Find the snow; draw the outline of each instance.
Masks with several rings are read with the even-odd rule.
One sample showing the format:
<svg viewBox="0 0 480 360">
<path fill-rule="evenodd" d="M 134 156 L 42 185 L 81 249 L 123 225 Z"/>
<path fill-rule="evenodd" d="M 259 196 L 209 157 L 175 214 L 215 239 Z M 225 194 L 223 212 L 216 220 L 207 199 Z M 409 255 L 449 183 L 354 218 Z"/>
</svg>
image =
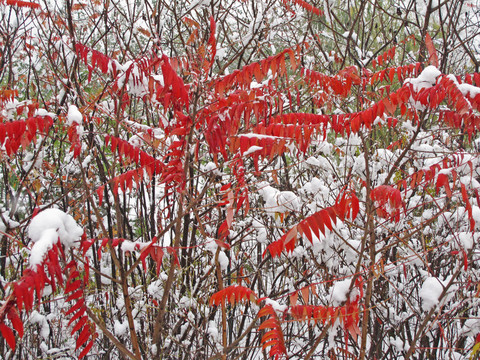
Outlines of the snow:
<svg viewBox="0 0 480 360">
<path fill-rule="evenodd" d="M 147 293 L 154 298 L 158 300 L 160 300 L 161 299 L 163 295 L 162 282 L 163 279 L 161 278 L 152 282 L 147 288 Z M 164 273 L 160 274 L 161 275 Z"/>
<path fill-rule="evenodd" d="M 273 216 L 277 213 L 284 213 L 290 211 L 296 211 L 300 208 L 300 203 L 298 198 L 296 194 L 290 191 L 280 191 L 268 185 L 263 181 L 259 186 L 258 192 L 263 198 L 265 202 L 265 211 L 269 214 Z"/>
<path fill-rule="evenodd" d="M 204 165 L 202 163 L 201 167 L 201 171 L 206 173 L 211 172 L 216 175 L 221 176 L 222 176 L 222 174 L 220 170 L 219 172 L 218 166 L 213 162 L 208 162 L 208 163 Z"/>
<path fill-rule="evenodd" d="M 252 222 L 252 227 L 257 231 L 257 235 L 256 239 L 259 243 L 266 244 L 267 242 L 267 230 L 264 225 L 257 220 L 254 219 Z"/>
<path fill-rule="evenodd" d="M 119 337 L 124 336 L 127 334 L 128 326 L 128 322 L 126 319 L 123 323 L 118 320 L 115 320 L 114 323 L 114 331 L 115 335 Z"/>
<path fill-rule="evenodd" d="M 55 118 L 56 116 L 56 114 L 48 111 L 44 109 L 37 109 L 34 114 L 34 116 L 48 116 L 52 118 Z"/>
<path fill-rule="evenodd" d="M 419 292 L 419 295 L 422 300 L 422 308 L 426 311 L 430 311 L 433 307 L 437 305 L 439 301 L 439 298 L 443 291 L 443 284 L 438 278 L 434 277 L 427 277 L 422 286 Z"/>
<path fill-rule="evenodd" d="M 146 243 L 135 241 L 135 242 L 127 240 L 124 240 L 122 243 L 121 247 L 122 251 L 127 252 L 140 251 L 147 246 L 149 245 Z"/>
<path fill-rule="evenodd" d="M 207 334 L 215 341 L 218 342 L 220 338 L 219 337 L 219 332 L 217 326 L 216 326 L 214 321 L 209 321 L 207 330 Z"/>
<path fill-rule="evenodd" d="M 330 170 L 331 168 L 330 164 L 326 158 L 322 156 L 315 157 L 311 156 L 305 161 L 306 163 L 307 164 L 311 166 L 318 167 L 326 171 Z"/>
<path fill-rule="evenodd" d="M 473 98 L 477 95 L 480 94 L 480 87 L 478 87 L 468 84 L 465 83 L 463 84 L 458 85 L 459 90 L 461 91 L 464 96 L 468 96 L 472 98 Z"/>
<path fill-rule="evenodd" d="M 43 210 L 33 218 L 28 228 L 28 235 L 34 244 L 31 250 L 29 262 L 31 267 L 41 264 L 46 253 L 52 248 L 54 243 L 59 239 L 66 249 L 76 245 L 75 243 L 80 240 L 84 230 L 76 223 L 72 216 L 58 209 L 52 209 Z"/>
<path fill-rule="evenodd" d="M 472 207 L 472 216 L 476 224 L 475 223 L 475 228 L 478 229 L 480 229 L 480 209 L 478 206 L 474 205 Z"/>
<path fill-rule="evenodd" d="M 29 320 L 30 324 L 38 324 L 40 328 L 40 336 L 45 340 L 49 340 L 50 332 L 50 328 L 46 317 L 35 310 L 34 309 L 30 315 Z"/>
<path fill-rule="evenodd" d="M 281 313 L 285 312 L 288 308 L 288 306 L 286 305 L 282 305 L 273 299 L 267 298 L 265 300 L 265 305 L 271 305 L 274 310 L 280 313 Z"/>
<path fill-rule="evenodd" d="M 467 319 L 465 322 L 461 331 L 462 335 L 467 336 L 476 336 L 479 332 L 480 334 L 480 319 Z"/>
<path fill-rule="evenodd" d="M 257 146 L 253 145 L 255 146 L 252 146 L 243 153 L 244 156 L 246 156 L 251 154 L 262 149 L 263 149 L 263 147 Z"/>
<path fill-rule="evenodd" d="M 347 296 L 351 283 L 351 279 L 344 279 L 346 280 L 336 281 L 330 290 L 330 300 L 333 306 L 337 306 L 341 305 L 347 300 Z"/>
<path fill-rule="evenodd" d="M 225 253 L 226 252 L 220 251 L 218 254 L 218 261 L 220 265 L 221 270 L 226 271 L 228 267 L 229 263 L 229 260 Z"/>
<path fill-rule="evenodd" d="M 466 250 L 469 250 L 473 248 L 474 241 L 474 237 L 473 234 L 470 232 L 461 232 L 458 234 L 458 238 L 462 247 Z M 476 236 L 475 237 L 478 238 L 479 233 L 475 233 Z"/>
<path fill-rule="evenodd" d="M 70 105 L 68 110 L 67 119 L 67 124 L 70 126 L 74 124 L 75 123 L 79 125 L 81 125 L 83 121 L 83 116 L 80 112 L 76 105 Z"/>
<path fill-rule="evenodd" d="M 252 81 L 250 84 L 250 89 L 256 89 L 261 88 L 265 85 L 264 84 L 256 82 L 257 81 Z"/>
<path fill-rule="evenodd" d="M 56 229 L 52 228 L 43 230 L 41 237 L 36 241 L 32 247 L 30 256 L 29 261 L 31 267 L 35 267 L 36 265 L 40 265 L 43 261 L 44 257 L 58 239 L 59 238 Z"/>
<path fill-rule="evenodd" d="M 404 84 L 409 83 L 413 85 L 413 89 L 417 92 L 425 88 L 429 88 L 436 84 L 436 78 L 442 74 L 435 66 L 430 65 L 424 69 L 420 75 L 416 78 L 409 78 L 405 80 Z"/>
</svg>

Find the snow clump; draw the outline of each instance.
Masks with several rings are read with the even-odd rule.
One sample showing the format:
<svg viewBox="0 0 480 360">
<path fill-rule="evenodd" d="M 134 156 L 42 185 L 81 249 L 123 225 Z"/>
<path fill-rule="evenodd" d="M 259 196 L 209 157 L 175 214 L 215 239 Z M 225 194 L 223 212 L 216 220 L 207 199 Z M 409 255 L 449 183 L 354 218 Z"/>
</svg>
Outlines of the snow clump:
<svg viewBox="0 0 480 360">
<path fill-rule="evenodd" d="M 77 106 L 73 105 L 70 105 L 68 110 L 67 119 L 67 123 L 70 127 L 74 123 L 81 125 L 83 121 L 83 116 L 80 112 Z"/>
<path fill-rule="evenodd" d="M 29 261 L 32 268 L 42 263 L 45 255 L 53 246 L 58 239 L 67 249 L 75 245 L 76 242 L 79 241 L 83 233 L 83 229 L 76 223 L 72 216 L 58 209 L 46 209 L 34 217 L 29 226 L 28 231 L 28 235 L 34 244 L 31 250 Z"/>
<path fill-rule="evenodd" d="M 424 311 L 430 311 L 433 307 L 437 305 L 439 301 L 439 297 L 440 297 L 443 291 L 443 284 L 438 278 L 434 277 L 428 277 L 424 282 L 421 289 L 420 288 L 419 294 L 422 300 L 422 307 Z"/>
<path fill-rule="evenodd" d="M 441 75 L 440 70 L 433 66 L 427 66 L 418 77 L 413 79 L 411 78 L 406 79 L 404 83 L 408 83 L 412 84 L 415 92 L 417 92 L 425 88 L 429 88 L 435 85 L 437 77 Z"/>
</svg>

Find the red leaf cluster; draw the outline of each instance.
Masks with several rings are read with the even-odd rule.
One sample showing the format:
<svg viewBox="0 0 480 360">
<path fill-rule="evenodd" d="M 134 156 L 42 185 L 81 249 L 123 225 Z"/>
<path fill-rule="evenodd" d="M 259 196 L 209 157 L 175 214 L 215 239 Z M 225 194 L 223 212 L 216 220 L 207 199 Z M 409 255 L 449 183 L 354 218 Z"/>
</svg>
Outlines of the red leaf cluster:
<svg viewBox="0 0 480 360">
<path fill-rule="evenodd" d="M 444 123 L 448 126 L 458 129 L 463 129 L 468 135 L 470 141 L 473 134 L 480 130 L 480 117 L 476 115 L 472 112 L 467 112 L 459 113 L 455 111 L 447 110 L 441 110 L 439 116 L 439 123 Z M 475 105 L 476 103 L 471 102 L 472 105 Z M 480 97 L 477 102 L 480 103 Z"/>
<path fill-rule="evenodd" d="M 176 249 L 172 247 L 166 246 L 168 247 L 162 247 L 156 244 L 158 240 L 155 236 L 148 246 L 143 249 L 140 256 L 144 270 L 146 271 L 147 267 L 146 266 L 146 258 L 149 254 L 156 263 L 156 272 L 158 276 L 160 274 L 160 270 L 163 260 L 165 253 L 164 248 L 172 256 L 174 257 L 174 265 L 179 266 L 180 265 Z"/>
<path fill-rule="evenodd" d="M 2 105 L 7 102 L 11 101 L 16 97 L 18 96 L 18 90 L 14 89 L 10 89 L 6 88 L 8 89 L 0 89 L 0 104 Z"/>
<path fill-rule="evenodd" d="M 183 106 L 188 109 L 190 100 L 189 97 L 188 89 L 181 77 L 179 77 L 173 68 L 167 55 L 163 55 L 159 60 L 163 77 L 163 86 L 151 76 L 149 78 L 149 94 L 157 101 L 162 104 L 165 110 L 171 106 L 176 110 L 180 110 Z M 150 72 L 146 72 L 147 75 Z"/>
<path fill-rule="evenodd" d="M 393 46 L 393 47 L 389 49 L 377 57 L 376 59 L 372 60 L 372 64 L 373 68 L 376 68 L 377 65 L 382 66 L 388 62 L 394 59 L 396 50 L 396 46 Z"/>
<path fill-rule="evenodd" d="M 165 166 L 160 160 L 156 159 L 144 151 L 137 147 L 122 139 L 112 136 L 108 135 L 105 139 L 105 143 L 108 147 L 108 143 L 110 143 L 110 148 L 112 152 L 116 151 L 119 155 L 129 159 L 130 161 L 135 163 L 140 166 L 147 171 L 148 175 L 151 177 L 155 174 L 162 174 L 163 170 Z"/>
<path fill-rule="evenodd" d="M 380 185 L 371 191 L 370 198 L 374 201 L 377 206 L 377 215 L 382 218 L 388 219 L 392 219 L 397 223 L 400 219 L 400 209 L 402 206 L 405 210 L 405 206 L 403 201 L 399 190 L 389 185 Z"/>
<path fill-rule="evenodd" d="M 35 117 L 30 117 L 26 120 L 19 120 L 8 122 L 0 123 L 0 145 L 4 145 L 7 155 L 10 156 L 18 151 L 19 147 L 21 146 L 25 148 L 27 146 L 36 139 L 37 132 L 47 133 L 53 124 L 52 118 L 48 116 L 37 116 Z"/>
<path fill-rule="evenodd" d="M 330 117 L 326 115 L 321 115 L 305 113 L 289 113 L 275 116 L 268 119 L 268 126 L 263 121 L 257 125 L 255 129 L 256 133 L 282 138 L 284 137 L 295 141 L 302 152 L 306 152 L 311 142 L 312 136 L 316 132 L 320 132 L 322 129 L 324 138 L 325 138 L 328 125 L 330 122 Z"/>
<path fill-rule="evenodd" d="M 346 305 L 335 307 L 307 305 L 296 305 L 290 307 L 288 312 L 296 321 L 307 321 L 309 322 L 313 320 L 315 324 L 320 323 L 333 325 L 338 319 L 342 323 L 345 329 L 351 334 L 355 340 L 359 333 L 358 325 L 359 321 L 359 313 L 358 302 L 353 302 L 347 301 Z"/>
<path fill-rule="evenodd" d="M 204 123 L 206 124 L 206 129 L 204 133 L 205 138 L 210 148 L 210 152 L 216 157 L 220 152 L 226 160 L 228 158 L 226 147 L 229 141 L 229 138 L 237 133 L 242 122 L 248 130 L 252 113 L 258 119 L 265 117 L 269 108 L 267 101 L 258 99 L 262 95 L 259 90 L 254 91 L 239 90 L 225 97 L 220 98 L 210 106 L 204 109 L 197 117 L 197 127 Z"/>
<path fill-rule="evenodd" d="M 237 303 L 244 302 L 252 302 L 256 303 L 258 299 L 257 295 L 250 289 L 246 287 L 239 285 L 233 285 L 225 288 L 217 292 L 212 295 L 209 302 L 210 306 L 214 305 L 219 306 L 221 303 L 223 307 L 227 302 L 233 305 Z"/>
<path fill-rule="evenodd" d="M 351 92 L 352 85 L 360 85 L 361 81 L 356 67 L 351 66 L 342 70 L 335 76 L 328 76 L 322 73 L 308 69 L 302 69 L 303 80 L 311 87 L 315 88 L 317 90 L 321 90 L 329 94 L 333 92 L 334 95 L 345 97 Z"/>
<path fill-rule="evenodd" d="M 286 232 L 281 238 L 268 245 L 266 250 L 264 251 L 263 256 L 269 251 L 272 257 L 280 256 L 284 249 L 290 253 L 294 250 L 298 236 L 303 235 L 312 243 L 314 234 L 318 239 L 321 234 L 325 235 L 327 229 L 331 231 L 336 223 L 337 219 L 344 221 L 348 216 L 353 220 L 357 217 L 359 210 L 359 200 L 352 191 L 347 197 L 345 193 L 333 206 L 321 210 L 306 218 Z"/>
<path fill-rule="evenodd" d="M 261 330 L 266 329 L 270 329 L 261 337 L 262 349 L 270 347 L 269 356 L 274 358 L 276 360 L 282 357 L 287 355 L 283 333 L 281 328 L 281 324 L 275 311 L 271 305 L 265 305 L 259 312 L 257 316 L 259 317 L 268 316 L 266 320 L 261 323 L 258 329 Z"/>
<path fill-rule="evenodd" d="M 247 65 L 242 68 L 220 78 L 215 83 L 215 89 L 217 93 L 222 94 L 227 90 L 231 88 L 240 89 L 248 88 L 254 76 L 259 83 L 267 74 L 270 69 L 273 75 L 281 76 L 286 74 L 286 55 L 289 54 L 290 63 L 292 68 L 296 70 L 296 62 L 293 50 L 289 49 L 286 49 L 278 54 L 257 62 Z"/>
<path fill-rule="evenodd" d="M 66 285 L 63 293 L 68 296 L 66 300 L 68 302 L 73 302 L 74 304 L 65 314 L 68 316 L 72 316 L 68 322 L 68 326 L 75 324 L 70 332 L 72 336 L 77 332 L 76 350 L 85 345 L 85 346 L 79 355 L 79 359 L 83 357 L 88 353 L 92 346 L 96 337 L 95 324 L 91 323 L 86 312 L 85 296 L 83 287 L 88 281 L 88 265 L 85 270 L 86 274 L 82 277 L 78 270 L 76 261 L 72 260 L 66 266 L 65 270 L 67 277 Z"/>
<path fill-rule="evenodd" d="M 291 2 L 301 7 L 307 11 L 316 15 L 319 16 L 323 15 L 324 13 L 323 11 L 312 5 L 303 0 L 282 0 L 282 3 L 289 9 L 288 1 L 289 2 Z"/>
<path fill-rule="evenodd" d="M 11 6 L 24 7 L 32 9 L 38 9 L 40 8 L 40 4 L 35 3 L 26 1 L 14 0 L 6 0 L 6 4 Z M 4 1 L 5 0 L 0 1 L 3 3 Z"/>
<path fill-rule="evenodd" d="M 86 307 L 83 289 L 88 280 L 88 265 L 85 269 L 85 275 L 81 277 L 76 261 L 72 259 L 63 270 L 60 261 L 65 262 L 66 258 L 62 245 L 59 240 L 46 254 L 42 263 L 33 268 L 27 268 L 23 273 L 21 279 L 11 284 L 12 290 L 0 309 L 0 331 L 10 347 L 14 349 L 16 344 L 14 334 L 10 327 L 6 325 L 6 318 L 10 321 L 11 325 L 17 332 L 19 337 L 23 337 L 23 324 L 20 315 L 23 309 L 28 312 L 33 309 L 35 294 L 39 302 L 42 297 L 42 292 L 46 285 L 50 285 L 54 294 L 57 290 L 57 286 L 63 289 L 63 293 L 67 296 L 66 301 L 74 304 L 64 315 L 71 316 L 68 326 L 75 324 L 72 329 L 71 334 L 77 333 L 76 349 L 80 348 L 90 339 L 90 341 L 79 354 L 79 358 L 84 357 L 93 345 L 95 335 L 95 325 L 90 323 L 86 314 Z M 64 282 L 64 273 L 67 278 Z"/>
<path fill-rule="evenodd" d="M 68 132 L 68 137 L 71 144 L 70 151 L 72 152 L 73 150 L 73 157 L 76 158 L 80 155 L 81 150 L 81 146 L 80 137 L 77 130 L 78 124 L 74 122 L 68 129 L 67 134 Z"/>
<path fill-rule="evenodd" d="M 259 157 L 273 159 L 274 156 L 281 154 L 288 150 L 286 146 L 288 139 L 258 134 L 240 134 L 240 135 L 231 137 L 230 142 L 230 152 L 235 153 L 239 150 L 243 154 L 253 146 L 257 146 L 261 148 L 249 155 L 254 159 L 255 168 L 258 172 L 258 161 Z"/>
<path fill-rule="evenodd" d="M 139 187 L 142 180 L 144 176 L 144 171 L 141 167 L 140 169 L 136 169 L 130 170 L 113 178 L 111 182 L 112 182 L 112 190 L 114 194 L 118 194 L 118 190 L 119 188 L 125 193 L 127 189 L 132 190 L 134 180 L 138 187 Z M 103 190 L 102 193 L 103 195 Z"/>
<path fill-rule="evenodd" d="M 93 70 L 97 68 L 104 74 L 108 73 L 110 66 L 114 75 L 116 72 L 116 63 L 111 58 L 104 54 L 96 50 L 90 48 L 80 43 L 75 43 L 75 50 L 77 54 L 87 67 L 89 72 L 88 80 L 90 83 Z M 89 54 L 91 55 L 90 65 L 88 60 Z"/>
<path fill-rule="evenodd" d="M 374 73 L 367 76 L 367 82 L 372 86 L 378 81 L 382 82 L 387 78 L 392 84 L 396 75 L 398 81 L 402 82 L 408 77 L 414 77 L 419 75 L 421 69 L 422 63 L 416 63 L 414 64 L 410 64 L 398 67 L 393 67 L 382 70 Z"/>
</svg>

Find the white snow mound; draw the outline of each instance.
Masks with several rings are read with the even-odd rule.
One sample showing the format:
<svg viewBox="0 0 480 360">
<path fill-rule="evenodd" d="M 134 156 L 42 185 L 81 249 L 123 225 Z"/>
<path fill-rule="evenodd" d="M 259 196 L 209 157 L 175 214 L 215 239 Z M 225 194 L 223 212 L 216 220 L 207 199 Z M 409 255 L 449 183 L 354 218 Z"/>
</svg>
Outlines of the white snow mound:
<svg viewBox="0 0 480 360">
<path fill-rule="evenodd" d="M 439 297 L 440 297 L 443 291 L 443 284 L 438 278 L 434 277 L 428 277 L 424 282 L 419 292 L 420 297 L 422 300 L 422 308 L 426 311 L 430 311 L 433 307 L 437 305 L 439 301 Z"/>
<path fill-rule="evenodd" d="M 28 228 L 28 235 L 34 244 L 31 250 L 29 261 L 31 266 L 33 267 L 42 263 L 44 256 L 53 246 L 55 242 L 59 239 L 66 249 L 76 245 L 75 243 L 80 240 L 84 230 L 77 224 L 72 216 L 58 209 L 48 209 L 41 212 L 33 218 Z"/>
</svg>

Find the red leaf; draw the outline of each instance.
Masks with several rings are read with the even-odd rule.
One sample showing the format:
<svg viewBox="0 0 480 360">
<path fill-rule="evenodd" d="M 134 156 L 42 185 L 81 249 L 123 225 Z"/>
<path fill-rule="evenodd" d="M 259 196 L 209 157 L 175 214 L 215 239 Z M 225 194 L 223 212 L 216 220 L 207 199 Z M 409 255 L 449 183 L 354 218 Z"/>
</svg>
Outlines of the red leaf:
<svg viewBox="0 0 480 360">
<path fill-rule="evenodd" d="M 24 332 L 23 323 L 20 318 L 18 312 L 16 308 L 12 306 L 7 314 L 8 319 L 10 320 L 13 326 L 13 328 L 17 331 L 20 338 L 23 337 Z"/>
<path fill-rule="evenodd" d="M 83 296 L 83 290 L 79 290 L 75 292 L 74 291 L 71 295 L 70 294 L 66 300 L 68 302 L 75 300 Z"/>
<path fill-rule="evenodd" d="M 86 356 L 92 347 L 94 343 L 94 342 L 93 338 L 85 347 L 80 353 L 79 355 L 79 359 L 81 359 Z"/>
<path fill-rule="evenodd" d="M 69 315 L 74 313 L 80 309 L 81 307 L 85 305 L 84 303 L 84 299 L 82 298 L 70 309 L 66 312 L 66 315 Z"/>
<path fill-rule="evenodd" d="M 100 186 L 96 191 L 99 199 L 99 205 L 101 206 L 103 201 L 104 191 L 104 185 Z"/>
<path fill-rule="evenodd" d="M 14 334 L 12 330 L 7 326 L 2 323 L 0 323 L 0 331 L 2 334 L 2 335 L 11 349 L 14 350 L 16 345 L 15 335 Z"/>
<path fill-rule="evenodd" d="M 76 349 L 80 348 L 88 339 L 90 335 L 90 330 L 89 326 L 85 326 L 79 335 L 76 341 Z"/>
<path fill-rule="evenodd" d="M 212 15 L 210 18 L 210 35 L 208 40 L 208 44 L 212 47 L 212 51 L 215 51 L 216 49 L 216 41 L 215 36 L 216 28 L 216 24 L 214 19 Z M 215 55 L 216 54 L 213 54 L 213 58 Z"/>
<path fill-rule="evenodd" d="M 425 40 L 425 44 L 429 53 L 429 60 L 430 64 L 438 68 L 439 66 L 439 62 L 437 52 L 434 45 L 433 41 L 428 32 L 427 31 Z"/>
<path fill-rule="evenodd" d="M 440 187 L 444 187 L 445 189 L 446 194 L 449 198 L 452 197 L 452 192 L 449 185 L 449 180 L 447 175 L 442 173 L 443 174 L 439 174 L 437 179 L 436 186 L 436 190 L 437 194 L 440 188 Z"/>
<path fill-rule="evenodd" d="M 77 290 L 81 285 L 81 280 L 75 280 L 75 281 L 67 283 L 66 287 L 65 288 L 64 292 L 67 293 Z"/>
<path fill-rule="evenodd" d="M 73 328 L 71 331 L 71 335 L 72 335 L 76 332 L 83 328 L 88 319 L 88 317 L 87 316 L 83 316 L 77 323 Z"/>
<path fill-rule="evenodd" d="M 359 201 L 357 197 L 353 192 L 350 200 L 351 206 L 350 205 L 351 210 L 351 214 L 350 212 L 351 218 L 352 220 L 356 219 L 357 216 L 359 212 Z"/>
<path fill-rule="evenodd" d="M 215 239 L 216 244 L 221 247 L 227 249 L 225 250 L 230 250 L 231 248 L 231 246 L 227 243 L 217 239 L 216 241 Z"/>
<path fill-rule="evenodd" d="M 400 219 L 400 213 L 399 209 L 405 206 L 402 199 L 401 194 L 399 190 L 388 185 L 381 185 L 372 190 L 370 197 L 376 204 L 378 206 L 377 211 L 377 215 L 380 217 L 395 220 L 397 223 Z M 387 212 L 387 204 L 389 209 Z"/>
<path fill-rule="evenodd" d="M 75 322 L 75 321 L 79 319 L 84 315 L 86 311 L 86 307 L 83 307 L 69 320 L 68 325 L 69 326 Z"/>
<path fill-rule="evenodd" d="M 279 320 L 275 311 L 271 305 L 267 305 L 261 309 L 258 314 L 258 317 L 269 316 L 269 318 L 260 324 L 258 330 L 265 329 L 272 329 L 265 333 L 261 340 L 263 349 L 272 346 L 269 352 L 269 356 L 278 358 L 280 356 L 287 355 L 286 351 L 284 339 L 283 334 Z"/>
</svg>

